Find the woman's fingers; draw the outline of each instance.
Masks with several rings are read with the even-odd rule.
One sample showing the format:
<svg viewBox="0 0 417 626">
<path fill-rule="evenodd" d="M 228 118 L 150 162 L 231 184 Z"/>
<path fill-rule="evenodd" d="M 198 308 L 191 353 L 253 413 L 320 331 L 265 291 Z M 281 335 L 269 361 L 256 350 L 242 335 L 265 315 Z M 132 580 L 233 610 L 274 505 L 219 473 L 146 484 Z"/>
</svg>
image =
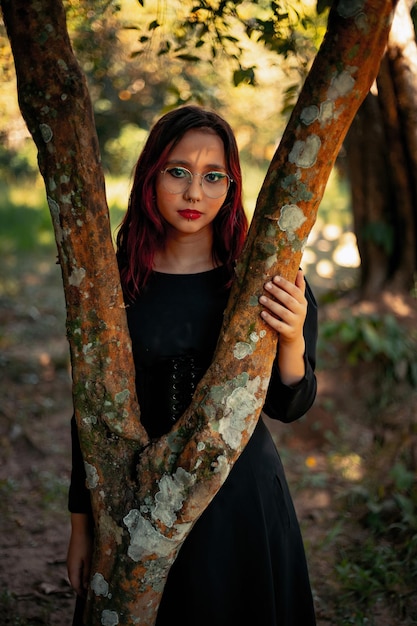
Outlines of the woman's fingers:
<svg viewBox="0 0 417 626">
<path fill-rule="evenodd" d="M 307 302 L 305 296 L 305 282 L 303 274 L 299 269 L 296 279 L 295 284 L 279 276 L 275 276 L 265 284 L 265 288 L 267 295 L 260 296 L 260 303 L 265 307 L 261 314 L 262 318 L 277 332 L 282 336 L 288 340 L 293 340 L 299 337 L 302 332 L 307 310 Z"/>
</svg>

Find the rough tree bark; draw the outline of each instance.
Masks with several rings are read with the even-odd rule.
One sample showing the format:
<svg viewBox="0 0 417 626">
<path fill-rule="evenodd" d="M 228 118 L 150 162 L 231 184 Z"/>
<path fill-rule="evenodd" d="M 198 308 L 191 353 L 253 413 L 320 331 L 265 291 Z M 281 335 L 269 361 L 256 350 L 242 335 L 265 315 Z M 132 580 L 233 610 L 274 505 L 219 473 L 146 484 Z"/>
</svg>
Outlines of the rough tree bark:
<svg viewBox="0 0 417 626">
<path fill-rule="evenodd" d="M 417 262 L 417 141 L 417 49 L 415 33 L 410 13 L 414 0 L 399 0 L 388 41 L 387 50 L 382 60 L 375 87 L 367 97 L 352 124 L 346 140 L 348 170 L 351 187 L 354 224 L 361 260 L 360 299 L 374 299 L 385 289 L 408 292 L 414 285 Z"/>
<path fill-rule="evenodd" d="M 395 213 L 394 218 L 397 224 L 394 251 L 395 263 L 391 263 L 390 284 L 396 289 L 408 291 L 414 286 L 415 274 L 417 267 L 417 93 L 417 50 L 415 30 L 410 12 L 415 0 L 399 0 L 395 13 L 393 24 L 389 36 L 387 50 L 377 78 L 378 90 L 388 149 L 389 165 L 394 193 L 394 203 L 390 210 Z"/>
<path fill-rule="evenodd" d="M 1 0 L 4 18 L 14 54 L 21 110 L 38 148 L 40 169 L 43 176 L 55 230 L 67 304 L 67 324 L 73 372 L 74 404 L 91 493 L 96 529 L 96 542 L 86 624 L 153 625 L 168 570 L 194 522 L 215 495 L 253 432 L 264 400 L 276 347 L 276 339 L 259 318 L 258 298 L 267 277 L 277 273 L 293 280 L 330 172 L 347 128 L 375 77 L 385 47 L 394 5 L 393 0 L 338 1 L 331 12 L 327 33 L 261 190 L 245 250 L 238 264 L 236 278 L 213 362 L 197 389 L 191 405 L 170 433 L 157 441 L 149 441 L 139 419 L 130 344 L 112 244 L 96 135 L 85 80 L 74 58 L 66 29 L 64 11 L 60 0 Z"/>
</svg>

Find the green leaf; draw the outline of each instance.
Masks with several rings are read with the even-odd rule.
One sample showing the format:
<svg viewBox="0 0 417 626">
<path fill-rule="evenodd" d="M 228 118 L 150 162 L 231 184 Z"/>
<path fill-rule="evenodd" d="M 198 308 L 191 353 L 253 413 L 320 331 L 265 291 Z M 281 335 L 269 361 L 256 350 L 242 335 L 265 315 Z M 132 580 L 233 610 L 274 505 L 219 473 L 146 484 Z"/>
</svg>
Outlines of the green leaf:
<svg viewBox="0 0 417 626">
<path fill-rule="evenodd" d="M 254 68 L 246 68 L 248 69 L 240 68 L 234 71 L 233 76 L 233 82 L 236 87 L 242 83 L 247 84 L 254 86 L 256 84 Z"/>
<path fill-rule="evenodd" d="M 176 55 L 176 56 L 178 59 L 190 62 L 200 62 L 201 60 L 201 58 L 197 56 L 189 54 L 183 53 L 181 54 Z"/>
<path fill-rule="evenodd" d="M 381 351 L 381 343 L 382 345 L 381 339 L 376 330 L 370 323 L 365 322 L 363 325 L 363 333 L 366 344 L 370 348 L 373 355 L 379 354 Z"/>
<path fill-rule="evenodd" d="M 326 11 L 326 9 L 330 8 L 331 4 L 332 4 L 332 0 L 317 0 L 317 8 L 316 8 L 318 15 L 320 15 Z"/>
</svg>

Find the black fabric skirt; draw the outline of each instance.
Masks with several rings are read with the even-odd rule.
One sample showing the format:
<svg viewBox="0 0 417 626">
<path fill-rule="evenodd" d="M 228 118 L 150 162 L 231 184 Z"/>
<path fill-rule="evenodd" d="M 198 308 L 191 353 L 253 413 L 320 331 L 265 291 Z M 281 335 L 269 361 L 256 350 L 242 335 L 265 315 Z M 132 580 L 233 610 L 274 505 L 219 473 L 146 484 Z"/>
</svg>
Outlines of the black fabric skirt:
<svg viewBox="0 0 417 626">
<path fill-rule="evenodd" d="M 183 545 L 170 571 L 158 614 L 157 626 L 171 626 L 178 623 L 184 626 L 290 626 L 314 626 L 316 622 L 303 544 L 298 522 L 279 455 L 266 425 L 260 420 L 251 439 L 235 465 L 223 486 L 193 528 Z"/>
</svg>

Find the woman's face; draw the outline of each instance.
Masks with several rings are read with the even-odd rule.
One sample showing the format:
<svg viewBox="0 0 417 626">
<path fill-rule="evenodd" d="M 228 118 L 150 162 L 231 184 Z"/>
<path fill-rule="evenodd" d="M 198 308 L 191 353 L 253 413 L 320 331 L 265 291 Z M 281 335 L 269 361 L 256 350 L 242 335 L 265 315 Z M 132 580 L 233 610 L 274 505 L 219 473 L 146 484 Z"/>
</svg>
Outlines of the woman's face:
<svg viewBox="0 0 417 626">
<path fill-rule="evenodd" d="M 210 130 L 192 129 L 186 133 L 169 154 L 166 162 L 163 167 L 165 174 L 159 172 L 156 183 L 156 199 L 159 212 L 176 234 L 191 235 L 204 232 L 212 232 L 212 223 L 223 204 L 227 195 L 228 187 L 228 179 L 222 176 L 227 175 L 225 153 L 223 143 L 219 136 Z M 191 183 L 187 185 L 188 171 L 193 175 Z M 210 173 L 203 182 L 202 177 Z M 222 194 L 215 198 L 209 196 Z"/>
</svg>

